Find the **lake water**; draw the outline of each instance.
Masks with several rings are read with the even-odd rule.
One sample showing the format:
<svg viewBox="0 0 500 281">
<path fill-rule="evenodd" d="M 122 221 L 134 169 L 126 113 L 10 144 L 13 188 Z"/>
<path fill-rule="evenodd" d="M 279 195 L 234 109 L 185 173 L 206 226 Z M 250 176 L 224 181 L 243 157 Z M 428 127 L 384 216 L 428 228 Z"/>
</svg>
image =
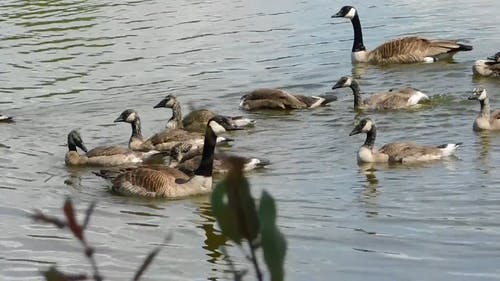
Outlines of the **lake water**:
<svg viewBox="0 0 500 281">
<path fill-rule="evenodd" d="M 475 86 L 488 88 L 493 108 L 500 108 L 499 80 L 472 78 L 472 62 L 499 52 L 498 0 L 470 1 L 351 1 L 359 10 L 368 49 L 397 36 L 416 34 L 433 38 L 460 39 L 474 46 L 474 51 L 457 54 L 453 62 L 406 66 L 353 68 L 349 56 L 354 32 L 348 20 L 329 18 L 346 2 L 321 0 L 313 1 L 190 1 L 120 1 L 116 0 L 18 1 L 1 1 L 0 70 L 0 112 L 16 117 L 16 123 L 0 125 L 0 275 L 2 280 L 41 280 L 40 271 L 55 263 L 64 271 L 79 272 L 90 269 L 78 243 L 66 232 L 32 222 L 27 216 L 35 208 L 53 215 L 62 215 L 61 206 L 68 195 L 74 200 L 81 214 L 91 201 L 98 201 L 87 237 L 96 248 L 98 262 L 107 280 L 130 279 L 148 250 L 162 243 L 164 236 L 172 235 L 143 280 L 232 280 L 219 246 L 230 245 L 220 234 L 209 211 L 208 196 L 176 201 L 130 199 L 109 193 L 109 183 L 93 175 L 91 169 L 68 169 L 64 164 L 67 132 L 79 128 L 88 147 L 110 144 L 127 144 L 131 128 L 111 122 L 126 108 L 135 108 L 141 116 L 146 137 L 163 128 L 171 110 L 151 108 L 166 94 L 177 94 L 186 113 L 190 106 L 211 108 L 225 114 L 243 114 L 258 120 L 255 128 L 230 134 L 236 139 L 230 153 L 268 158 L 273 163 L 269 168 L 248 174 L 255 197 L 265 188 L 277 199 L 280 226 L 289 241 L 286 263 L 287 280 L 500 280 L 500 134 L 475 134 L 471 124 L 479 109 L 478 102 L 465 100 Z M 236 107 L 242 94 L 258 87 L 278 87 L 309 95 L 327 93 L 340 76 L 354 74 L 359 75 L 362 92 L 369 93 L 410 85 L 434 96 L 432 106 L 410 111 L 356 114 L 349 89 L 337 90 L 339 100 L 328 107 L 284 113 L 245 113 Z M 358 167 L 355 155 L 365 136 L 348 136 L 356 120 L 367 115 L 379 125 L 377 144 L 408 139 L 430 144 L 464 142 L 456 156 L 442 161 L 410 166 Z M 228 246 L 229 253 L 239 269 L 248 266 L 238 249 Z"/>
</svg>

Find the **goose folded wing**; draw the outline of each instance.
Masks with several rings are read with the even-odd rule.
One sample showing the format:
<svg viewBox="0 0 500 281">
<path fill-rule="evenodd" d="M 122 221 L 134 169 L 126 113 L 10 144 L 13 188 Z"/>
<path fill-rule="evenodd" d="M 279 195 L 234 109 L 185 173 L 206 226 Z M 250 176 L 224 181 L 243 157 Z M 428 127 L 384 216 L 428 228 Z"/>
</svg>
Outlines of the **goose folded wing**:
<svg viewBox="0 0 500 281">
<path fill-rule="evenodd" d="M 102 147 L 97 147 L 87 152 L 86 155 L 88 157 L 105 156 L 120 155 L 125 154 L 133 152 L 132 151 L 126 148 L 117 146 L 100 146 Z"/>
</svg>

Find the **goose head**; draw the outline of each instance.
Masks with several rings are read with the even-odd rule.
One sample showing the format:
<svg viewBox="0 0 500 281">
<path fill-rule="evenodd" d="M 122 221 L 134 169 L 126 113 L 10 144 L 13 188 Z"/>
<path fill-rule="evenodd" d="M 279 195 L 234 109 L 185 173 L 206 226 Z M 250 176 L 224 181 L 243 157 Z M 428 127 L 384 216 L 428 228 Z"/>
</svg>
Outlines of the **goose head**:
<svg viewBox="0 0 500 281">
<path fill-rule="evenodd" d="M 341 88 L 351 87 L 353 83 L 353 78 L 346 76 L 344 76 L 340 78 L 332 88 L 332 90 L 336 89 Z"/>
<path fill-rule="evenodd" d="M 357 11 L 354 7 L 350 6 L 344 6 L 335 14 L 330 17 L 335 18 L 344 18 L 353 19 L 357 13 Z"/>
<path fill-rule="evenodd" d="M 216 135 L 222 132 L 234 130 L 241 130 L 244 128 L 239 127 L 233 122 L 231 121 L 229 117 L 221 115 L 217 115 L 215 116 L 209 120 L 208 125 Z"/>
<path fill-rule="evenodd" d="M 499 61 L 500 63 L 500 52 L 498 52 L 493 56 L 487 58 L 490 60 L 492 60 L 498 63 Z"/>
<path fill-rule="evenodd" d="M 72 130 L 68 135 L 67 144 L 70 151 L 76 151 L 76 147 L 82 148 L 81 149 L 85 152 L 87 152 L 88 151 L 84 144 L 82 139 L 78 131 L 74 130 Z"/>
<path fill-rule="evenodd" d="M 474 88 L 473 91 L 472 95 L 467 98 L 470 100 L 477 100 L 482 101 L 486 99 L 487 97 L 487 93 L 486 89 L 482 88 Z"/>
<path fill-rule="evenodd" d="M 123 111 L 118 118 L 115 119 L 114 122 L 121 122 L 132 123 L 138 120 L 139 118 L 138 114 L 135 110 L 131 109 L 126 109 L 128 110 Z"/>
<path fill-rule="evenodd" d="M 168 108 L 172 108 L 177 101 L 176 97 L 173 95 L 168 95 L 157 104 L 152 108 L 159 108 L 163 107 Z"/>
<path fill-rule="evenodd" d="M 357 124 L 354 129 L 353 129 L 349 135 L 350 136 L 357 134 L 363 133 L 367 133 L 371 131 L 375 126 L 375 124 L 373 120 L 369 118 L 365 118 L 358 122 Z"/>
</svg>

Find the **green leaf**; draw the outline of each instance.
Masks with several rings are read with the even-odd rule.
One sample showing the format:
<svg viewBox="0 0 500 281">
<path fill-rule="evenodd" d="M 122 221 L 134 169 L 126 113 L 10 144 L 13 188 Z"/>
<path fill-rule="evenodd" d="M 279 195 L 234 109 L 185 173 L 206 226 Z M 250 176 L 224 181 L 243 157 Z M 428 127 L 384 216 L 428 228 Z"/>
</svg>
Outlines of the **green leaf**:
<svg viewBox="0 0 500 281">
<path fill-rule="evenodd" d="M 238 222 L 236 212 L 232 211 L 229 206 L 229 202 L 227 190 L 228 190 L 225 179 L 217 184 L 212 193 L 211 198 L 211 205 L 213 214 L 216 219 L 221 230 L 223 234 L 238 244 L 240 244 L 242 238 L 241 233 L 238 229 Z"/>
<path fill-rule="evenodd" d="M 261 225 L 261 244 L 263 251 L 265 262 L 271 275 L 271 281 L 280 281 L 284 280 L 284 263 L 287 247 L 286 239 L 285 238 L 276 225 L 276 209 L 274 200 L 268 192 L 263 191 L 260 201 L 259 210 L 259 216 Z"/>
</svg>

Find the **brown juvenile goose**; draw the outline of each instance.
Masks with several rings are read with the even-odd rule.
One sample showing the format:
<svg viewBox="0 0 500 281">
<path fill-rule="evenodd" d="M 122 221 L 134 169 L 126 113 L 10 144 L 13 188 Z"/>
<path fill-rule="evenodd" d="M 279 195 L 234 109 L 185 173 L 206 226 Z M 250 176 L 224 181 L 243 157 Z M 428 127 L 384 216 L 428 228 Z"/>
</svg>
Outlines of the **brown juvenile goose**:
<svg viewBox="0 0 500 281">
<path fill-rule="evenodd" d="M 416 89 L 409 87 L 398 89 L 392 89 L 386 92 L 382 92 L 373 94 L 367 99 L 362 99 L 362 98 L 358 82 L 354 79 L 350 77 L 345 76 L 340 78 L 336 84 L 331 88 L 333 89 L 349 87 L 352 91 L 354 96 L 354 109 L 373 109 L 377 110 L 390 109 L 402 109 L 411 107 L 429 99 L 427 95 Z"/>
<path fill-rule="evenodd" d="M 452 56 L 459 51 L 468 51 L 472 50 L 472 46 L 468 45 L 460 44 L 455 40 L 431 40 L 416 36 L 399 38 L 385 43 L 370 51 L 366 50 L 363 41 L 362 30 L 357 10 L 351 6 L 344 6 L 331 18 L 341 17 L 348 18 L 352 23 L 354 31 L 354 40 L 352 50 L 351 59 L 353 63 L 358 63 L 363 62 L 377 64 L 414 63 L 421 62 L 433 62 L 439 59 L 448 58 Z"/>
<path fill-rule="evenodd" d="M 375 149 L 374 146 L 377 132 L 375 122 L 369 118 L 364 118 L 358 123 L 349 135 L 350 136 L 361 133 L 366 133 L 367 136 L 365 142 L 358 151 L 357 158 L 359 163 L 384 162 L 397 162 L 406 163 L 435 160 L 452 155 L 462 143 L 451 143 L 438 146 L 424 146 L 411 142 L 387 143 L 379 149 Z"/>
<path fill-rule="evenodd" d="M 181 170 L 189 174 L 193 172 L 198 166 L 200 162 L 202 157 L 200 149 L 194 150 L 191 149 L 191 145 L 183 143 L 180 143 L 173 147 L 170 153 L 171 161 L 168 167 L 176 168 Z M 244 165 L 243 168 L 244 171 L 249 171 L 260 168 L 264 167 L 270 164 L 270 161 L 266 159 L 250 157 L 242 157 L 241 159 Z M 214 157 L 213 168 L 214 173 L 226 173 L 230 170 L 225 160 L 226 157 L 217 153 L 216 153 Z"/>
<path fill-rule="evenodd" d="M 158 103 L 154 108 L 172 108 L 172 116 L 167 123 L 166 128 L 173 129 L 182 129 L 193 132 L 204 132 L 208 121 L 216 115 L 216 113 L 207 109 L 201 109 L 192 111 L 182 119 L 181 106 L 175 95 L 168 95 Z M 244 116 L 226 116 L 235 129 L 243 129 L 247 126 L 255 123 L 255 120 L 243 117 Z M 225 131 L 227 128 L 220 128 Z"/>
<path fill-rule="evenodd" d="M 136 151 L 147 151 L 151 150 L 164 151 L 170 151 L 174 145 L 180 142 L 189 143 L 195 148 L 203 145 L 204 135 L 196 132 L 190 132 L 180 129 L 165 130 L 152 136 L 146 140 L 142 137 L 140 118 L 137 112 L 132 109 L 128 109 L 123 111 L 118 118 L 113 121 L 116 122 L 123 122 L 130 123 L 132 128 L 132 134 L 129 141 L 129 148 Z M 224 128 L 235 129 L 225 118 L 216 118 L 212 125 L 215 131 L 219 133 L 222 129 L 227 130 Z M 217 142 L 225 142 L 232 141 L 232 139 L 224 137 L 217 137 Z M 222 121 L 219 125 L 218 121 Z"/>
<path fill-rule="evenodd" d="M 142 167 L 129 170 L 122 173 L 112 179 L 112 190 L 124 195 L 150 197 L 158 197 L 174 199 L 208 193 L 212 191 L 212 179 L 214 152 L 217 136 L 213 130 L 222 122 L 224 117 L 220 116 L 216 116 L 209 121 L 206 129 L 201 163 L 195 171 L 194 176 L 190 177 L 177 169 L 167 167 L 155 168 Z"/>
<path fill-rule="evenodd" d="M 286 110 L 290 109 L 313 108 L 326 105 L 331 102 L 337 100 L 336 96 L 329 94 L 314 96 L 295 95 L 283 90 L 279 89 L 261 88 L 263 89 L 257 89 L 241 97 L 239 106 L 246 110 L 271 109 L 277 109 Z"/>
<path fill-rule="evenodd" d="M 500 110 L 496 110 L 491 112 L 488 95 L 486 89 L 482 88 L 475 88 L 472 95 L 467 98 L 470 100 L 478 100 L 481 106 L 481 110 L 480 112 L 474 121 L 473 126 L 473 131 L 490 130 L 500 130 Z"/>
<path fill-rule="evenodd" d="M 477 60 L 473 66 L 473 73 L 476 75 L 488 77 L 500 77 L 500 52 L 498 52 L 492 57 L 490 57 L 486 60 Z"/>
<path fill-rule="evenodd" d="M 68 139 L 67 143 L 69 151 L 65 154 L 65 164 L 72 166 L 82 165 L 95 166 L 112 166 L 132 164 L 138 164 L 148 160 L 152 156 L 160 153 L 157 151 L 151 151 L 146 153 L 142 152 L 135 152 L 129 149 L 117 146 L 103 146 L 97 147 L 89 151 L 85 146 L 80 135 L 76 130 L 72 130 L 68 135 Z M 82 155 L 77 152 L 77 146 L 86 153 Z"/>
</svg>

